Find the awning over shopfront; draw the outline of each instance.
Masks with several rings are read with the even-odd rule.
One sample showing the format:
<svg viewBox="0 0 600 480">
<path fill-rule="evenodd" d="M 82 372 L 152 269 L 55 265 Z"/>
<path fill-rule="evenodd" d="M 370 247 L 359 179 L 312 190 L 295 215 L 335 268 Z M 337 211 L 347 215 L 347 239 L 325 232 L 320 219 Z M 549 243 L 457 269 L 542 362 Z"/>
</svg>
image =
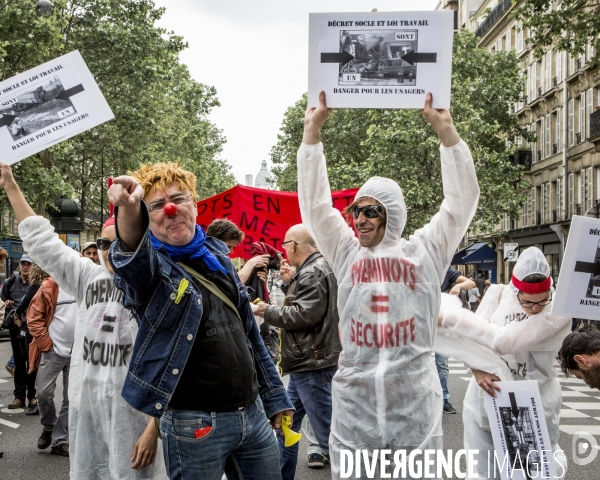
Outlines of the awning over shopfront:
<svg viewBox="0 0 600 480">
<path fill-rule="evenodd" d="M 476 242 L 461 250 L 454 255 L 451 264 L 457 265 L 480 264 L 496 264 L 497 258 L 496 251 L 485 243 L 481 242 Z"/>
</svg>

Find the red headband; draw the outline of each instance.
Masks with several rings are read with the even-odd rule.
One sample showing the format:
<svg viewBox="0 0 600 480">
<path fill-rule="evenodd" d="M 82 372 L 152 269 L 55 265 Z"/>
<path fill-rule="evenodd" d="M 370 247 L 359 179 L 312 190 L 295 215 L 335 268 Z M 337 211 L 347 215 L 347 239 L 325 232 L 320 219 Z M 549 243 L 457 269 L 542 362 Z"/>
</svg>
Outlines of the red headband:
<svg viewBox="0 0 600 480">
<path fill-rule="evenodd" d="M 550 275 L 544 281 L 537 283 L 527 283 L 520 280 L 515 276 L 513 275 L 511 280 L 514 286 L 520 291 L 524 293 L 532 294 L 536 294 L 543 293 L 549 290 L 553 281 Z"/>
</svg>

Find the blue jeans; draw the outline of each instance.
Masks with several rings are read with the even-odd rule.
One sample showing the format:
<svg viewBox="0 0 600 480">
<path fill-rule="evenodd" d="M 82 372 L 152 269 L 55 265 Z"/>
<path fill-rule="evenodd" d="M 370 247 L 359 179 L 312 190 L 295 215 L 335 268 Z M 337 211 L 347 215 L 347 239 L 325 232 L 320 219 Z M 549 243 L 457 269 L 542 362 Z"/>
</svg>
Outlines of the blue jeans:
<svg viewBox="0 0 600 480">
<path fill-rule="evenodd" d="M 160 427 L 163 443 L 163 452 L 168 475 L 171 480 L 221 480 L 224 469 L 229 479 L 260 480 L 281 480 L 278 448 L 272 429 L 265 414 L 261 399 L 257 397 L 255 403 L 245 408 L 229 412 L 211 412 L 166 410 L 160 419 Z M 197 429 L 212 427 L 211 432 L 196 440 L 194 433 Z"/>
<path fill-rule="evenodd" d="M 448 378 L 449 374 L 448 361 L 448 357 L 443 356 L 436 353 L 435 356 L 435 361 L 438 374 L 443 392 L 443 396 L 444 402 L 449 401 L 450 395 L 448 388 Z"/>
<path fill-rule="evenodd" d="M 325 454 L 329 455 L 329 438 L 332 412 L 331 391 L 332 378 L 337 370 L 337 364 L 323 369 L 296 373 L 291 373 L 287 393 L 295 409 L 293 420 L 292 430 L 300 432 L 303 419 L 307 414 L 316 437 Z M 281 455 L 281 474 L 283 480 L 294 480 L 298 455 L 298 444 L 290 447 L 283 447 L 284 438 L 280 431 L 278 438 Z"/>
<path fill-rule="evenodd" d="M 11 368 L 15 368 L 14 356 L 12 354 L 11 356 L 6 365 L 6 366 Z"/>
</svg>

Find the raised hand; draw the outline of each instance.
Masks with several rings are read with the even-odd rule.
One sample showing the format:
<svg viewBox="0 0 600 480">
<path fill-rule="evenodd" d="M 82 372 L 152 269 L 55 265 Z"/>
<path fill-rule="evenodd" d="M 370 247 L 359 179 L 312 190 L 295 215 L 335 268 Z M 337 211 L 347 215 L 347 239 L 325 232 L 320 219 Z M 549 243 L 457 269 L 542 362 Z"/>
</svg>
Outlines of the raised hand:
<svg viewBox="0 0 600 480">
<path fill-rule="evenodd" d="M 332 108 L 327 108 L 325 91 L 321 91 L 319 95 L 319 106 L 317 107 L 308 108 L 305 114 L 304 122 L 305 126 L 304 130 L 303 143 L 309 145 L 313 145 L 320 142 L 320 136 L 323 125 L 333 110 Z"/>
<path fill-rule="evenodd" d="M 144 191 L 137 181 L 132 176 L 119 176 L 114 179 L 112 185 L 108 191 L 108 199 L 113 205 L 121 207 L 132 206 L 140 203 L 144 196 Z"/>
<path fill-rule="evenodd" d="M 424 108 L 421 112 L 424 117 L 432 126 L 437 132 L 441 142 L 446 147 L 450 147 L 455 145 L 460 142 L 460 138 L 454 127 L 452 119 L 449 110 L 445 109 L 441 109 L 437 110 L 432 107 L 433 97 L 429 91 L 426 96 Z"/>
<path fill-rule="evenodd" d="M 15 184 L 15 181 L 13 176 L 12 171 L 10 166 L 1 162 L 0 163 L 0 188 L 4 189 L 8 186 L 11 186 Z"/>
</svg>

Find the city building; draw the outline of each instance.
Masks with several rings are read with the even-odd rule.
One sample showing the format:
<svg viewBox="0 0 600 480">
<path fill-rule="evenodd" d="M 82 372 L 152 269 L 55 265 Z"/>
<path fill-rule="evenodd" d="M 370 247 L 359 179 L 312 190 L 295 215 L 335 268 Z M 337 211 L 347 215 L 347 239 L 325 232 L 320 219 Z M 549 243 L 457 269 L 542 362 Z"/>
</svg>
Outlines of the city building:
<svg viewBox="0 0 600 480">
<path fill-rule="evenodd" d="M 572 215 L 598 214 L 600 202 L 600 119 L 600 94 L 600 69 L 590 69 L 588 62 L 594 53 L 591 44 L 583 55 L 575 56 L 548 48 L 541 59 L 536 59 L 526 43 L 528 32 L 522 29 L 511 14 L 514 7 L 510 0 L 441 0 L 436 9 L 456 10 L 458 27 L 474 31 L 479 40 L 479 46 L 493 52 L 513 50 L 519 60 L 525 87 L 525 101 L 512 106 L 512 110 L 527 129 L 536 133 L 537 140 L 528 144 L 521 139 L 513 160 L 524 166 L 523 176 L 531 183 L 519 219 L 510 220 L 506 214 L 496 231 L 490 232 L 486 239 L 495 243 L 497 282 L 508 283 L 514 262 L 504 262 L 504 243 L 518 243 L 520 249 L 535 245 L 544 252 L 552 269 L 553 279 L 557 281 Z M 468 271 L 483 270 L 490 270 L 473 263 Z M 470 247 L 475 240 L 467 237 L 463 247 Z"/>
<path fill-rule="evenodd" d="M 274 189 L 274 185 L 268 181 L 272 178 L 272 175 L 268 169 L 266 160 L 261 161 L 261 168 L 257 175 L 256 174 L 254 186 L 257 188 Z"/>
</svg>

